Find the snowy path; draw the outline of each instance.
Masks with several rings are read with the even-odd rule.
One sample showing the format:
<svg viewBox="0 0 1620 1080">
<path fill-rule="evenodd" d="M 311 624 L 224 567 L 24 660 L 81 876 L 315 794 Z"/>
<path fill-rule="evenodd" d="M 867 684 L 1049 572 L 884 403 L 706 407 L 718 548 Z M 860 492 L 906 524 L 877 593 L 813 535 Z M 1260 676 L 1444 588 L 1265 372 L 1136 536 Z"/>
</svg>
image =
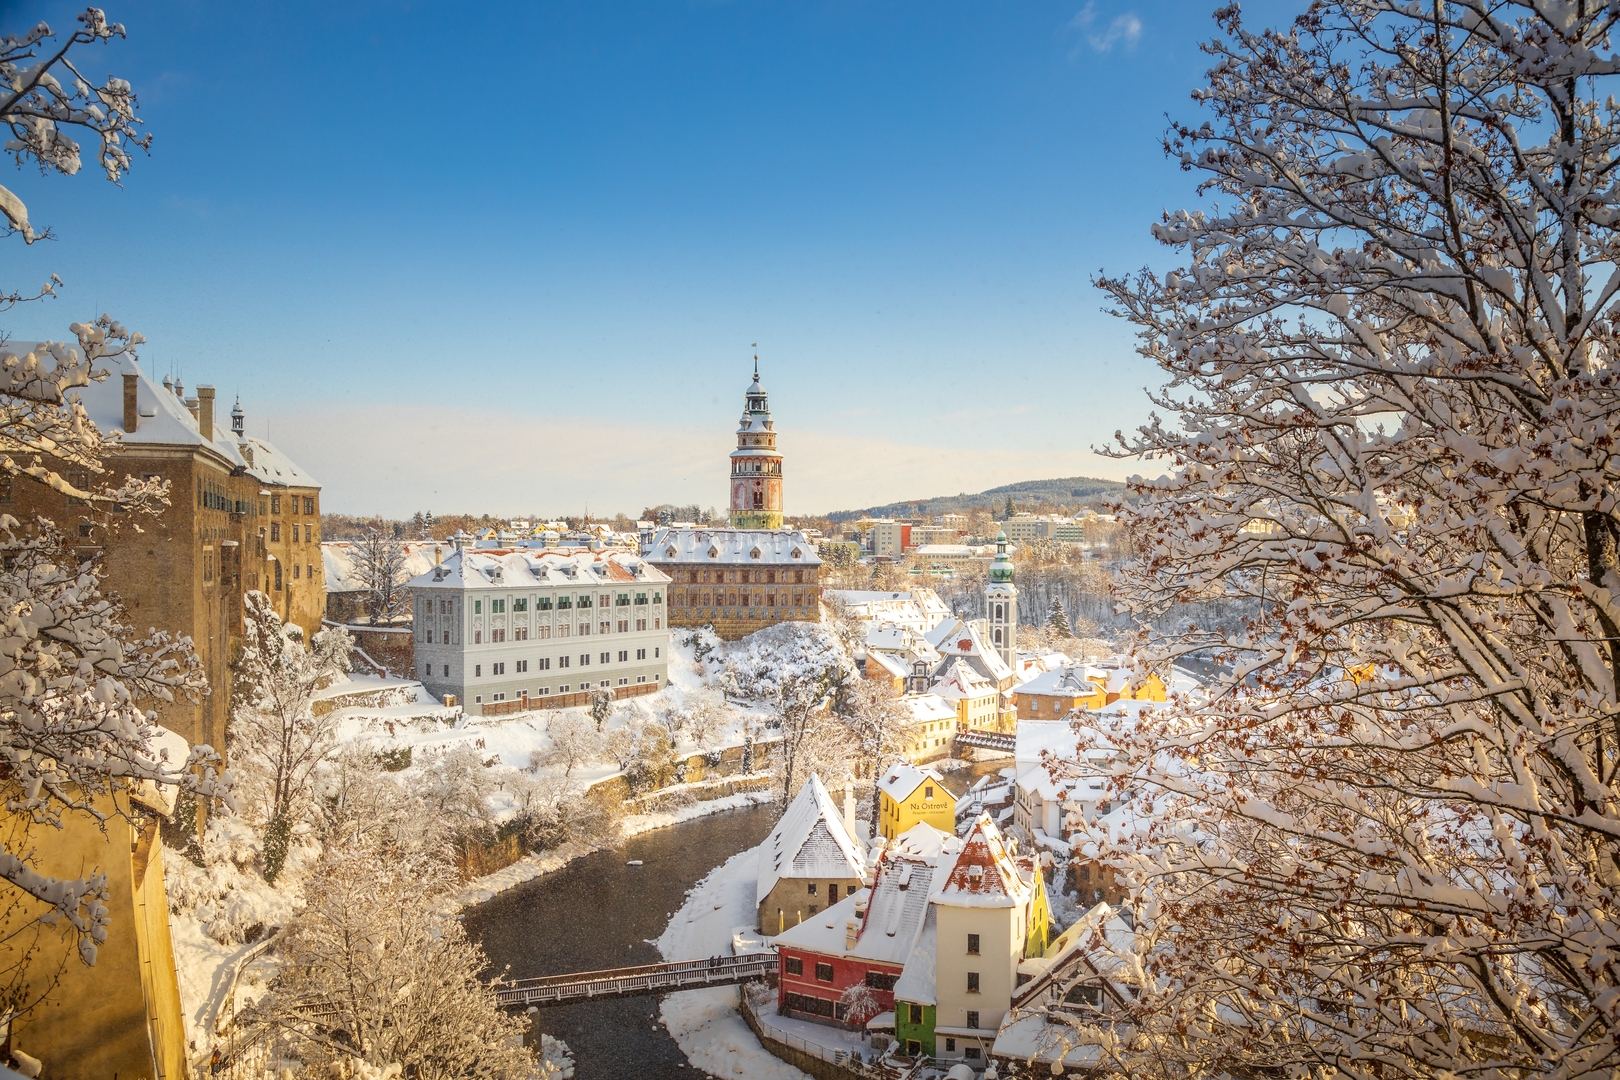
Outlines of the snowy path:
<svg viewBox="0 0 1620 1080">
<path fill-rule="evenodd" d="M 660 1017 L 693 1066 L 716 1077 L 746 1077 L 750 1080 L 807 1080 L 806 1075 L 770 1054 L 761 1045 L 736 1010 L 737 990 L 729 987 L 679 992 L 664 997 Z M 758 847 L 735 855 L 693 888 L 656 944 L 665 960 L 699 959 L 730 953 L 733 929 L 754 926 L 758 852 Z"/>
</svg>

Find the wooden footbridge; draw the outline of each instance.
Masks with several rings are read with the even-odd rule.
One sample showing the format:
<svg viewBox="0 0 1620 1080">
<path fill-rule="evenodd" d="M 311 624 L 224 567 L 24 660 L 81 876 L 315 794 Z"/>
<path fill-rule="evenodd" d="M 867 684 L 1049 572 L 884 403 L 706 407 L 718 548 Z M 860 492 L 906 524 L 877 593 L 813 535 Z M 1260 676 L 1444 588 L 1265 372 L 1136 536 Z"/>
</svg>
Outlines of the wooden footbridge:
<svg viewBox="0 0 1620 1080">
<path fill-rule="evenodd" d="M 997 751 L 1012 754 L 1016 749 L 1016 736 L 1011 733 L 990 732 L 979 730 L 958 731 L 954 737 L 955 747 L 959 750 L 969 748 Z"/>
<path fill-rule="evenodd" d="M 766 978 L 777 973 L 777 958 L 774 952 L 665 963 L 526 979 L 503 984 L 497 988 L 499 1003 L 506 1006 L 557 1005 L 590 1000 L 654 994 L 712 986 L 729 985 Z"/>
</svg>

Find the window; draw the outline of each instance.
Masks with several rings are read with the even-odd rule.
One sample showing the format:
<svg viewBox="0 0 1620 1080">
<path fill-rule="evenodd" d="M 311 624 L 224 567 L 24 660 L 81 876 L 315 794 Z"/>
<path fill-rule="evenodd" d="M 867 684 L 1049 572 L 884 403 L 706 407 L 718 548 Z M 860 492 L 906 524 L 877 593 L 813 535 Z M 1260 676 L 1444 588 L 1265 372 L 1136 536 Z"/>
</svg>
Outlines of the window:
<svg viewBox="0 0 1620 1080">
<path fill-rule="evenodd" d="M 569 668 L 571 658 L 565 655 L 558 658 L 558 668 Z"/>
<path fill-rule="evenodd" d="M 630 594 L 617 594 L 615 598 L 615 606 L 629 606 L 631 602 Z"/>
<path fill-rule="evenodd" d="M 506 609 L 506 602 L 503 597 L 498 599 L 493 599 L 491 603 L 491 614 L 504 614 Z"/>
<path fill-rule="evenodd" d="M 280 590 L 283 588 L 283 568 L 279 560 L 274 563 L 274 590 Z"/>
<path fill-rule="evenodd" d="M 906 1054 L 910 1057 L 916 1057 L 920 1055 L 921 1048 L 918 1040 L 907 1039 L 906 1044 Z M 914 1021 L 920 1023 L 920 1021 Z"/>
<path fill-rule="evenodd" d="M 304 541 L 308 543 L 312 542 L 312 526 L 306 524 L 304 527 Z"/>
<path fill-rule="evenodd" d="M 447 665 L 443 665 L 443 676 L 448 677 L 450 673 L 449 665 L 445 664 Z"/>
<path fill-rule="evenodd" d="M 446 645 L 450 644 L 450 633 L 447 629 L 442 632 L 442 643 Z"/>
<path fill-rule="evenodd" d="M 599 654 L 599 663 L 603 664 L 607 664 L 611 662 L 611 653 L 607 652 L 603 652 Z"/>
<path fill-rule="evenodd" d="M 529 671 L 529 660 L 519 660 L 515 662 L 515 671 L 521 673 Z"/>
<path fill-rule="evenodd" d="M 492 700 L 497 702 L 505 700 L 506 695 L 503 693 L 497 693 L 492 696 Z"/>
<path fill-rule="evenodd" d="M 481 695 L 479 696 L 475 696 L 474 701 L 476 703 L 481 703 L 482 699 Z"/>
<path fill-rule="evenodd" d="M 537 597 L 535 606 L 537 611 L 549 611 L 553 609 L 553 598 L 549 597 Z"/>
<path fill-rule="evenodd" d="M 974 1010 L 970 1010 L 966 1012 L 967 1027 L 975 1029 L 979 1029 L 979 1012 Z"/>
<path fill-rule="evenodd" d="M 617 632 L 622 633 L 628 632 L 629 628 L 629 620 L 617 620 Z"/>
<path fill-rule="evenodd" d="M 481 665 L 475 665 L 475 677 L 481 677 Z"/>
<path fill-rule="evenodd" d="M 829 905 L 836 903 L 838 898 L 839 886 L 835 883 L 829 883 L 828 897 Z"/>
<path fill-rule="evenodd" d="M 440 613 L 443 614 L 448 615 L 452 613 L 452 602 L 449 600 L 440 600 Z"/>
<path fill-rule="evenodd" d="M 592 598 L 589 596 L 581 596 L 577 598 L 577 607 L 582 609 L 592 607 Z"/>
<path fill-rule="evenodd" d="M 932 800 L 934 797 L 934 790 L 930 783 L 929 785 L 925 785 L 925 800 Z"/>
<path fill-rule="evenodd" d="M 654 657 L 658 659 L 660 652 L 660 648 L 655 646 L 654 653 Z"/>
<path fill-rule="evenodd" d="M 478 614 L 482 613 L 482 600 L 474 600 L 474 613 Z"/>
<path fill-rule="evenodd" d="M 270 500 L 271 504 L 271 514 L 280 514 L 282 511 L 282 497 L 279 495 L 272 495 Z M 279 532 L 278 530 L 275 537 L 279 538 Z"/>
<path fill-rule="evenodd" d="M 967 953 L 970 955 L 979 955 L 980 951 L 980 935 L 971 933 L 967 935 Z"/>
<path fill-rule="evenodd" d="M 281 539 L 281 525 L 278 521 L 271 524 L 271 531 L 270 538 L 272 542 L 279 542 Z"/>
<path fill-rule="evenodd" d="M 803 963 L 802 958 L 794 956 L 789 956 L 785 958 L 785 964 L 787 973 L 794 975 L 803 975 Z"/>
<path fill-rule="evenodd" d="M 513 603 L 513 610 L 515 614 L 528 611 L 528 598 L 514 598 Z"/>
<path fill-rule="evenodd" d="M 580 661 L 580 666 L 588 666 L 590 663 L 590 654 L 582 654 L 579 659 Z"/>
<path fill-rule="evenodd" d="M 496 628 L 492 630 L 491 639 L 493 644 L 505 641 L 505 632 L 504 628 Z"/>
<path fill-rule="evenodd" d="M 561 684 L 558 689 L 558 694 L 567 694 L 570 690 L 570 684 Z M 567 666 L 565 663 L 561 666 Z"/>
<path fill-rule="evenodd" d="M 817 884 L 813 882 L 808 884 L 807 889 L 808 895 L 817 895 Z"/>
<path fill-rule="evenodd" d="M 636 660 L 646 660 L 646 651 L 644 648 L 636 650 Z"/>
<path fill-rule="evenodd" d="M 312 579 L 315 577 L 313 564 L 306 564 L 306 577 Z"/>
<path fill-rule="evenodd" d="M 474 644 L 481 644 L 482 631 L 480 630 L 474 630 Z"/>
<path fill-rule="evenodd" d="M 550 670 L 550 658 L 541 658 L 537 660 L 537 670 Z"/>
<path fill-rule="evenodd" d="M 620 650 L 618 653 L 618 661 L 621 663 L 628 661 L 628 650 Z"/>
<path fill-rule="evenodd" d="M 557 597 L 557 610 L 569 610 L 572 606 L 572 598 L 568 596 Z"/>
<path fill-rule="evenodd" d="M 817 981 L 828 982 L 832 982 L 834 978 L 833 966 L 829 963 L 817 962 L 815 966 L 815 977 Z"/>
<path fill-rule="evenodd" d="M 302 568 L 300 564 L 293 564 L 293 578 L 296 580 L 300 579 Z"/>
<path fill-rule="evenodd" d="M 543 686 L 537 689 L 536 695 L 540 697 L 549 696 L 551 688 Z"/>
<path fill-rule="evenodd" d="M 313 515 L 315 512 L 315 501 L 313 497 L 303 497 L 304 511 L 305 515 Z"/>
<path fill-rule="evenodd" d="M 619 678 L 617 681 L 617 685 L 622 686 L 628 685 L 628 678 Z"/>
<path fill-rule="evenodd" d="M 909 1013 L 909 1022 L 913 1024 L 921 1024 L 924 1022 L 923 1017 L 924 1010 L 922 1005 L 914 1003 L 908 1005 Z M 915 1046 L 915 1042 L 911 1045 Z"/>
<path fill-rule="evenodd" d="M 892 991 L 898 979 L 898 975 L 872 971 L 868 971 L 865 977 L 865 984 L 868 988 L 881 991 Z"/>
<path fill-rule="evenodd" d="M 967 972 L 967 993 L 980 993 L 980 981 L 978 972 Z M 969 1026 L 977 1027 L 976 1023 Z"/>
<path fill-rule="evenodd" d="M 519 626 L 513 630 L 513 640 L 527 640 L 529 635 L 528 627 Z"/>
<path fill-rule="evenodd" d="M 954 1053 L 956 1050 L 956 1041 L 954 1037 L 947 1037 L 945 1041 L 945 1050 L 949 1053 Z"/>
<path fill-rule="evenodd" d="M 506 666 L 504 662 L 492 664 L 492 675 L 499 676 L 504 675 Z"/>
</svg>

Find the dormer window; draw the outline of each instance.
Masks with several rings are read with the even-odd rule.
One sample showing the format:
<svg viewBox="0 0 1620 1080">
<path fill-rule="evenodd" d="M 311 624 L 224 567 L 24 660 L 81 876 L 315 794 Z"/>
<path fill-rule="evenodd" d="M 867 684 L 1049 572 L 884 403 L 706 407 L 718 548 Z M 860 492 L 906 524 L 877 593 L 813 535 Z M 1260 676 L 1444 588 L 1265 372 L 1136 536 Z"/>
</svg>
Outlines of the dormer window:
<svg viewBox="0 0 1620 1080">
<path fill-rule="evenodd" d="M 750 558 L 756 560 L 760 559 L 762 555 L 761 551 L 758 547 L 754 547 L 750 553 Z"/>
<path fill-rule="evenodd" d="M 666 556 L 670 558 L 674 558 L 677 553 L 676 549 L 674 547 L 670 547 L 666 549 Z"/>
<path fill-rule="evenodd" d="M 707 553 L 709 558 L 713 559 L 718 557 L 719 553 L 716 547 L 711 546 Z"/>
</svg>

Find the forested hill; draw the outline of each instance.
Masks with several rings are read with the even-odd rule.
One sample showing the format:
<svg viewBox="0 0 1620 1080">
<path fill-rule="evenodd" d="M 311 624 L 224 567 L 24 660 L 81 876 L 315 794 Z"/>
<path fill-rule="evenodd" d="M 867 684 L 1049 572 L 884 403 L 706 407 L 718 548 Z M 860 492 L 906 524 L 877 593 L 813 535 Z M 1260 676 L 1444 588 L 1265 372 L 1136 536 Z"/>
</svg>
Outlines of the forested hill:
<svg viewBox="0 0 1620 1080">
<path fill-rule="evenodd" d="M 1020 482 L 990 489 L 981 493 L 934 497 L 921 500 L 903 501 L 858 510 L 840 511 L 829 514 L 829 520 L 844 521 L 867 517 L 896 517 L 927 516 L 983 510 L 1002 512 L 1009 497 L 1018 510 L 1034 510 L 1046 507 L 1093 505 L 1120 495 L 1125 488 L 1121 482 L 1089 477 L 1071 477 Z"/>
</svg>

